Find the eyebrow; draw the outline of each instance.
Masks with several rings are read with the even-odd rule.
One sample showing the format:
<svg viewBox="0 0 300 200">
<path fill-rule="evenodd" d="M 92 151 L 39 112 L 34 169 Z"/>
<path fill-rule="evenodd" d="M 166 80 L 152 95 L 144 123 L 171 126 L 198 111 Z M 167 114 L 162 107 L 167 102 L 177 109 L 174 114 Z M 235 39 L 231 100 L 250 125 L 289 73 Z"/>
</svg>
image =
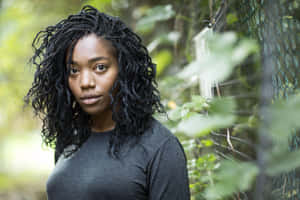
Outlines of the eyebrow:
<svg viewBox="0 0 300 200">
<path fill-rule="evenodd" d="M 109 60 L 109 58 L 100 56 L 101 57 L 98 57 L 92 58 L 88 60 L 88 64 L 90 64 L 100 60 Z M 72 64 L 79 65 L 76 61 L 72 60 L 71 63 Z"/>
</svg>

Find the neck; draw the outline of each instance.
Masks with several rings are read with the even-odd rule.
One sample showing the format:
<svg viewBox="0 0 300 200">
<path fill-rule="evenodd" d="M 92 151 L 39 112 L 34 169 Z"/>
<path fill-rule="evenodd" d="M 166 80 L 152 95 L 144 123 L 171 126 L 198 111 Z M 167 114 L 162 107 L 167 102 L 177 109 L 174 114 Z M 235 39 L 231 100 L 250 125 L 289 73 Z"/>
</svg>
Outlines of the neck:
<svg viewBox="0 0 300 200">
<path fill-rule="evenodd" d="M 115 127 L 115 123 L 112 119 L 112 112 L 111 110 L 106 113 L 99 116 L 92 116 L 92 123 L 91 130 L 95 132 L 102 132 L 106 131 L 111 130 Z"/>
</svg>

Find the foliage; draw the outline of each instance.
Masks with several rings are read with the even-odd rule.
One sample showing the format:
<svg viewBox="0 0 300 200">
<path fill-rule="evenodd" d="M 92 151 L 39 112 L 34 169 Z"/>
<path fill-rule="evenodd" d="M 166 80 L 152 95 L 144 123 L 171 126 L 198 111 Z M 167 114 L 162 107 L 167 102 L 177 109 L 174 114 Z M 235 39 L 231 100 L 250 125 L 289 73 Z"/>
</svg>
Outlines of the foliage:
<svg viewBox="0 0 300 200">
<path fill-rule="evenodd" d="M 254 181 L 259 172 L 259 168 L 255 161 L 247 162 L 236 160 L 232 158 L 224 161 L 219 157 L 211 153 L 204 153 L 190 163 L 191 188 L 195 194 L 196 199 L 223 199 L 240 192 L 245 192 L 251 189 Z M 237 125 L 234 123 L 240 120 L 234 113 L 236 108 L 235 99 L 218 97 L 211 99 L 205 99 L 198 95 L 192 95 L 190 99 L 181 103 L 181 105 L 169 106 L 169 118 L 177 123 L 169 124 L 176 132 L 183 132 L 190 137 L 196 139 L 200 137 L 200 143 L 203 137 L 204 141 L 211 141 L 210 133 L 226 128 L 233 128 Z M 260 118 L 265 118 L 271 115 L 271 121 L 267 131 L 273 146 L 266 152 L 267 172 L 268 176 L 275 176 L 283 172 L 286 172 L 300 166 L 299 157 L 300 151 L 289 152 L 288 147 L 288 139 L 293 131 L 300 128 L 298 122 L 300 110 L 300 95 L 298 94 L 286 101 L 276 100 Z M 259 51 L 254 41 L 242 39 L 238 41 L 234 33 L 225 33 L 221 35 L 216 35 L 209 40 L 210 44 L 210 54 L 199 61 L 194 61 L 176 75 L 178 78 L 199 77 L 203 76 L 212 78 L 217 82 L 223 81 L 227 79 L 233 71 L 234 67 L 251 54 Z M 186 90 L 194 86 L 198 83 L 197 78 L 190 78 L 191 83 L 188 87 L 180 81 L 174 88 L 182 87 Z M 196 195 L 199 190 L 204 192 L 200 195 Z M 260 126 L 260 122 L 255 124 Z"/>
<path fill-rule="evenodd" d="M 198 60 L 192 62 L 181 71 L 178 75 L 181 78 L 186 79 L 193 76 L 200 76 L 204 77 L 209 80 L 217 82 L 221 82 L 225 80 L 232 72 L 235 66 L 241 63 L 249 54 L 249 53 L 258 51 L 257 45 L 250 40 L 244 39 L 236 44 L 237 40 L 237 36 L 232 32 L 228 32 L 221 35 L 217 35 L 207 38 L 208 47 L 212 53 L 205 56 Z M 195 78 L 191 80 L 196 80 Z"/>
<path fill-rule="evenodd" d="M 209 77 L 216 82 L 220 82 L 228 78 L 235 66 L 239 64 L 248 56 L 253 53 L 257 52 L 258 48 L 255 42 L 245 39 L 239 40 L 235 34 L 231 32 L 220 35 L 216 34 L 208 39 L 210 53 L 199 61 L 194 61 L 182 70 L 178 71 L 172 82 L 170 77 L 164 81 L 169 82 L 173 84 L 163 86 L 171 86 L 179 92 L 178 88 L 183 88 L 181 95 L 185 95 L 184 91 L 195 87 L 198 83 L 198 79 L 202 76 Z M 190 99 L 177 104 L 174 102 L 176 106 L 170 107 L 169 116 L 172 122 L 167 124 L 177 133 L 183 132 L 191 138 L 204 138 L 197 147 L 200 149 L 207 147 L 211 148 L 213 142 L 210 138 L 209 134 L 213 131 L 218 131 L 218 130 L 233 126 L 238 119 L 234 112 L 236 108 L 236 103 L 234 99 L 229 97 L 220 98 L 206 99 L 198 95 L 192 95 Z M 232 162 L 220 162 L 220 157 L 210 152 L 207 154 L 205 153 L 197 157 L 195 161 L 189 162 L 191 186 L 192 192 L 201 199 L 216 199 L 220 197 L 225 197 L 239 191 L 246 190 L 250 187 L 258 170 L 255 164 L 251 163 L 239 163 L 238 161 Z M 179 81 L 175 84 L 176 80 L 184 79 L 185 81 Z M 199 190 L 203 192 L 199 195 Z M 185 148 L 189 151 L 193 151 L 190 149 Z"/>
<path fill-rule="evenodd" d="M 277 100 L 269 106 L 265 116 L 258 114 L 259 105 L 250 102 L 251 96 L 244 101 L 242 106 L 239 99 L 223 91 L 222 97 L 207 99 L 201 96 L 199 90 L 199 79 L 204 77 L 214 83 L 222 84 L 233 77 L 240 82 L 230 89 L 238 94 L 244 92 L 237 85 L 249 89 L 245 92 L 259 91 L 259 82 L 249 81 L 250 77 L 260 66 L 256 63 L 249 66 L 248 62 L 251 57 L 258 55 L 259 49 L 258 44 L 250 39 L 243 37 L 245 33 L 226 32 L 222 34 L 216 34 L 207 39 L 210 54 L 197 61 L 193 51 L 193 37 L 210 22 L 213 26 L 215 21 L 211 17 L 221 6 L 221 0 L 211 1 L 178 1 L 164 0 L 158 6 L 157 1 L 99 0 L 78 1 L 76 0 L 54 1 L 38 0 L 1 0 L 0 5 L 0 108 L 0 137 L 6 137 L 14 132 L 24 133 L 26 129 L 31 130 L 39 128 L 37 120 L 32 118 L 30 111 L 22 109 L 23 104 L 22 99 L 34 76 L 26 64 L 31 54 L 30 45 L 34 35 L 43 27 L 56 22 L 64 16 L 77 11 L 85 4 L 91 4 L 103 11 L 118 15 L 134 28 L 142 37 L 157 66 L 158 81 L 163 103 L 168 107 L 169 120 L 161 119 L 171 130 L 179 136 L 187 154 L 190 185 L 193 200 L 216 199 L 232 199 L 240 193 L 251 191 L 254 185 L 254 181 L 261 171 L 256 163 L 255 157 L 247 160 L 239 159 L 227 152 L 217 152 L 217 146 L 229 148 L 231 152 L 236 152 L 235 146 L 231 144 L 230 137 L 239 134 L 243 137 L 251 137 L 255 143 L 257 135 L 257 128 L 261 126 L 263 118 L 270 116 L 270 123 L 266 131 L 272 144 L 265 153 L 266 171 L 268 176 L 275 176 L 283 172 L 287 172 L 299 166 L 299 151 L 290 151 L 288 144 L 290 137 L 299 127 L 300 95 L 291 96 L 287 101 Z M 238 30 L 242 24 L 240 16 L 241 1 L 230 1 L 228 13 L 225 17 L 224 22 L 231 29 Z M 10 179 L 9 175 L 1 173 L 0 165 L 0 196 L 3 188 L 14 188 L 17 182 L 27 183 L 28 179 Z M 218 143 L 213 136 L 214 133 L 221 133 L 230 134 L 225 143 Z M 238 112 L 241 106 L 250 110 L 250 116 L 241 116 Z M 282 19 L 287 29 L 291 20 L 296 17 L 287 15 Z M 258 29 L 258 20 L 253 20 L 251 30 Z M 288 88 L 294 88 L 293 84 L 287 84 Z M 294 1 L 295 7 L 299 8 L 298 2 Z M 209 2 L 216 2 L 210 8 Z M 0 163 L 2 157 L 0 148 Z M 262 31 L 257 34 L 261 36 Z"/>
<path fill-rule="evenodd" d="M 173 9 L 172 10 L 172 5 L 163 5 L 165 6 L 158 5 L 160 6 L 156 6 L 150 9 L 147 9 L 145 15 L 140 19 L 139 20 L 136 25 L 136 30 L 142 32 L 148 32 L 152 30 L 153 30 L 154 27 L 156 22 L 158 22 L 170 19 L 170 18 L 174 17 L 175 13 Z"/>
<path fill-rule="evenodd" d="M 223 197 L 229 196 L 236 192 L 244 191 L 250 188 L 255 178 L 259 171 L 257 167 L 256 167 L 254 163 L 248 163 L 244 162 L 242 163 L 231 161 L 225 161 L 220 164 L 220 169 L 213 175 L 216 183 L 210 187 L 205 191 L 205 195 L 206 199 L 219 199 Z"/>
</svg>

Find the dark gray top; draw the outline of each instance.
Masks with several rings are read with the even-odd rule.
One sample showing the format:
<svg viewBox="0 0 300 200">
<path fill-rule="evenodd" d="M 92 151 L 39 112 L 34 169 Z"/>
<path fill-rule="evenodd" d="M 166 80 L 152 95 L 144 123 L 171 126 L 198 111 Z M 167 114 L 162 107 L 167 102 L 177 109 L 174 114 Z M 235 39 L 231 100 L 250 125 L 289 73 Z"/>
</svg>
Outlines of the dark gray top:
<svg viewBox="0 0 300 200">
<path fill-rule="evenodd" d="M 186 157 L 182 146 L 177 138 L 172 133 L 155 119 L 152 124 L 152 128 L 146 131 L 137 145 L 130 149 L 128 145 L 123 146 L 121 155 L 119 160 L 111 157 L 107 154 L 109 135 L 112 131 L 97 133 L 93 133 L 77 152 L 70 157 L 66 158 L 61 155 L 47 182 L 47 194 L 48 200 L 190 200 L 190 196 L 189 183 L 186 164 Z"/>
</svg>

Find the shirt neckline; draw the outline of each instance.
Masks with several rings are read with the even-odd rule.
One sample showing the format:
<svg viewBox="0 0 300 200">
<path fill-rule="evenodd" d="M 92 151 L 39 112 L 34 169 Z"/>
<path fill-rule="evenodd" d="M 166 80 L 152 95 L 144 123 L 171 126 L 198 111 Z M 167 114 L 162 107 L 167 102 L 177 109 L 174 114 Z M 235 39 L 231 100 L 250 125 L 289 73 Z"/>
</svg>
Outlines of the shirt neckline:
<svg viewBox="0 0 300 200">
<path fill-rule="evenodd" d="M 105 135 L 113 133 L 115 130 L 116 129 L 113 129 L 105 131 L 98 132 L 100 131 L 91 131 L 91 135 Z"/>
</svg>

